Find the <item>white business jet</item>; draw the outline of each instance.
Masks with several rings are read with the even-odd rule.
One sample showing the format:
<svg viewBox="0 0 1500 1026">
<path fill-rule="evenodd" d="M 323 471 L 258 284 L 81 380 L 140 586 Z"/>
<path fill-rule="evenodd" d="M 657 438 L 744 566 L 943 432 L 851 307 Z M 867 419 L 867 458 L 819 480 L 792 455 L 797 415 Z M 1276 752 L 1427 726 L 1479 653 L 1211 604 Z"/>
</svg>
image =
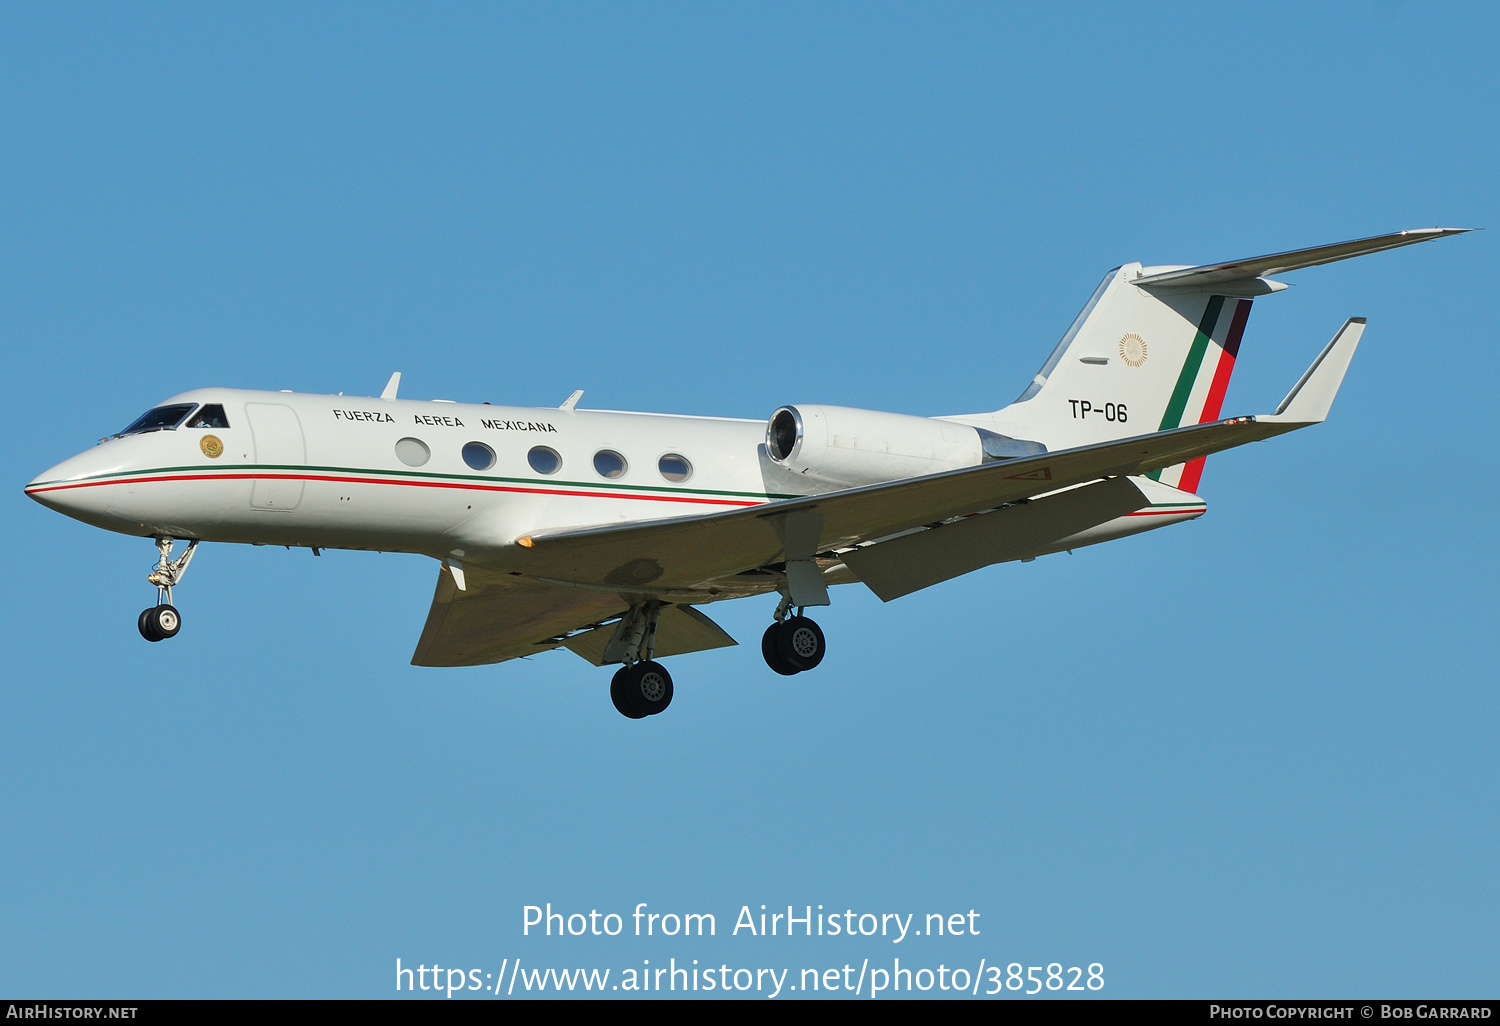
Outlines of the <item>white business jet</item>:
<svg viewBox="0 0 1500 1026">
<path fill-rule="evenodd" d="M 672 679 L 659 658 L 736 644 L 700 607 L 717 601 L 774 592 L 782 596 L 761 645 L 770 669 L 790 676 L 823 660 L 825 636 L 804 609 L 829 603 L 829 585 L 860 582 L 887 601 L 998 562 L 1030 559 L 1197 518 L 1207 507 L 1196 492 L 1206 455 L 1324 421 L 1364 329 L 1363 318 L 1348 319 L 1272 415 L 1218 419 L 1253 298 L 1285 289 L 1271 275 L 1455 234 L 1466 229 L 1431 228 L 1221 264 L 1187 267 L 1128 264 L 1108 272 L 1042 368 L 1015 402 L 995 412 L 932 418 L 823 405 L 785 405 L 763 421 L 580 410 L 577 391 L 556 410 L 398 400 L 399 372 L 378 399 L 207 388 L 171 397 L 98 445 L 48 470 L 25 487 L 36 501 L 94 526 L 155 540 L 157 603 L 139 615 L 139 632 L 150 642 L 173 637 L 182 623 L 173 599 L 200 541 L 424 553 L 442 562 L 435 593 L 412 663 L 425 666 L 483 665 L 564 647 L 597 665 L 619 664 L 610 691 L 617 710 L 633 719 L 662 712 L 673 698 Z"/>
</svg>

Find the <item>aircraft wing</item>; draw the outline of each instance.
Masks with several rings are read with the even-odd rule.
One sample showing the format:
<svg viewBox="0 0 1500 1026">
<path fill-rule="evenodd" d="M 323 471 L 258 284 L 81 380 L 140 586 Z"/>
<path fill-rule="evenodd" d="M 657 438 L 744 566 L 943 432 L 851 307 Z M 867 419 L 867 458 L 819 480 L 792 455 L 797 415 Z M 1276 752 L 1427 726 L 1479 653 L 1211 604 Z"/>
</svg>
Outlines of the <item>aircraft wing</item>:
<svg viewBox="0 0 1500 1026">
<path fill-rule="evenodd" d="M 817 554 L 888 540 L 909 531 L 986 512 L 1069 487 L 1107 479 L 1136 476 L 1324 421 L 1364 329 L 1363 318 L 1349 319 L 1272 415 L 1233 418 L 921 477 L 809 496 L 726 512 L 621 525 L 533 532 L 506 550 L 504 570 L 465 561 L 466 589 L 460 589 L 448 569 L 441 572 L 429 616 L 412 663 L 419 665 L 469 665 L 499 661 L 566 645 L 596 663 L 608 641 L 606 622 L 625 613 L 635 598 L 649 597 L 683 606 L 768 590 L 766 568 L 794 562 L 808 568 Z M 701 650 L 734 642 L 699 612 L 682 609 L 662 617 L 658 650 L 663 654 Z M 931 582 L 952 575 L 935 571 Z"/>
<path fill-rule="evenodd" d="M 459 666 L 492 663 L 548 650 L 560 644 L 560 637 L 623 613 L 630 606 L 615 593 L 540 582 L 474 566 L 464 568 L 465 590 L 460 590 L 448 568 L 441 568 L 428 618 L 411 662 L 416 666 Z"/>
<path fill-rule="evenodd" d="M 488 664 L 565 647 L 596 665 L 604 665 L 603 652 L 614 632 L 614 619 L 627 611 L 631 603 L 610 591 L 547 583 L 473 566 L 463 572 L 465 588 L 460 590 L 451 572 L 445 566 L 440 573 L 428 619 L 411 662 L 415 665 L 448 666 Z M 654 654 L 661 657 L 735 645 L 735 640 L 698 609 L 682 605 L 667 605 L 660 610 Z"/>
<path fill-rule="evenodd" d="M 1070 486 L 1108 478 L 1139 475 L 1324 421 L 1365 328 L 1364 317 L 1347 320 L 1272 415 L 1233 418 L 911 479 L 854 488 L 703 516 L 534 533 L 519 539 L 512 569 L 533 579 L 669 596 L 676 590 L 710 596 L 731 585 L 735 574 L 760 574 L 762 568 L 880 540 L 935 523 L 984 512 Z"/>
<path fill-rule="evenodd" d="M 614 526 L 534 533 L 523 540 L 514 566 L 528 577 L 661 594 L 676 589 L 706 589 L 734 574 L 873 541 L 949 519 L 983 512 L 1069 486 L 1106 478 L 1138 475 L 1306 426 L 1285 417 L 1231 419 L 896 482 L 849 489 L 723 513 Z"/>
<path fill-rule="evenodd" d="M 510 571 L 491 569 L 466 560 L 462 591 L 447 568 L 441 569 L 429 615 L 411 662 L 416 666 L 455 666 L 494 663 L 566 645 L 594 663 L 612 631 L 604 624 L 629 610 L 631 594 L 710 600 L 737 575 L 786 561 L 790 546 L 803 548 L 793 559 L 873 541 L 940 521 L 986 511 L 1078 483 L 1139 474 L 1289 431 L 1303 424 L 1240 418 L 908 480 L 846 490 L 723 513 L 615 526 L 537 533 L 524 540 Z M 734 643 L 700 613 L 693 617 L 663 616 L 658 653 L 664 655 Z M 673 627 L 680 627 L 684 638 L 674 644 Z"/>
<path fill-rule="evenodd" d="M 696 593 L 705 602 L 726 578 L 786 560 L 787 517 L 800 513 L 817 517 L 803 556 L 871 541 L 936 522 L 991 509 L 1074 484 L 1106 477 L 1135 475 L 1301 427 L 1242 418 L 927 477 L 772 503 L 729 513 L 533 535 L 518 564 L 519 573 L 489 569 L 469 560 L 464 567 L 465 588 L 461 591 L 447 567 L 440 571 L 429 615 L 411 662 L 418 666 L 456 666 L 495 663 L 565 645 L 595 663 L 612 630 L 604 624 L 629 610 L 628 594 Z M 702 615 L 679 618 L 664 611 L 658 653 L 664 655 L 734 643 Z M 680 645 L 671 637 L 674 624 L 687 636 Z"/>
</svg>

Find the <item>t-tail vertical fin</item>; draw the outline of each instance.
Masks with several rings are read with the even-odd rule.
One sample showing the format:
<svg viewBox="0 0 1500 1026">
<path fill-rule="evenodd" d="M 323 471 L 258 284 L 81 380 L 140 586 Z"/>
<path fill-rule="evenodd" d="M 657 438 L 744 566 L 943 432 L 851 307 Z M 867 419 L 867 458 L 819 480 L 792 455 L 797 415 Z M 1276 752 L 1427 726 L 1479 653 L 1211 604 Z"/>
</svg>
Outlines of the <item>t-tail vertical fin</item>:
<svg viewBox="0 0 1500 1026">
<path fill-rule="evenodd" d="M 1468 229 L 1431 227 L 1340 243 L 1200 266 L 1126 264 L 1108 273 L 1027 388 L 1014 403 L 996 412 L 946 418 L 1057 450 L 1113 441 L 1132 436 L 1214 422 L 1219 418 L 1254 298 L 1284 290 L 1288 286 L 1265 277 L 1462 233 Z M 1205 458 L 1151 472 L 1150 478 L 1191 494 L 1199 486 Z M 1345 345 L 1329 350 L 1337 357 L 1356 341 L 1358 328 L 1347 328 Z M 1314 400 L 1303 396 L 1301 416 Z"/>
<path fill-rule="evenodd" d="M 1065 448 L 1199 423 L 1208 409 L 1219 410 L 1251 307 L 1250 295 L 1271 291 L 1268 283 L 1256 288 L 1227 286 L 1208 292 L 1195 289 L 1148 289 L 1135 284 L 1143 268 L 1127 264 L 1108 275 L 1043 368 L 1017 402 L 992 416 L 997 433 L 1040 441 L 1050 449 Z M 1174 468 L 1161 480 L 1176 487 L 1183 468 Z"/>
</svg>

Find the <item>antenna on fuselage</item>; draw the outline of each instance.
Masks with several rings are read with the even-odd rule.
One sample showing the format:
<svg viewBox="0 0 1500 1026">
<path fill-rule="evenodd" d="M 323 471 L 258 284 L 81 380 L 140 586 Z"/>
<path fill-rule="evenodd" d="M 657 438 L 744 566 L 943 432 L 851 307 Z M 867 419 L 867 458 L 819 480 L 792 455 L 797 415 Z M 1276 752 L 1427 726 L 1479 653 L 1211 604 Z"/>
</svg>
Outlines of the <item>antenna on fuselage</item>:
<svg viewBox="0 0 1500 1026">
<path fill-rule="evenodd" d="M 563 411 L 572 412 L 575 408 L 577 403 L 584 393 L 584 390 L 580 389 L 575 391 L 560 405 L 559 409 Z"/>
<path fill-rule="evenodd" d="M 396 400 L 401 378 L 401 372 L 394 372 L 379 397 L 384 400 Z"/>
</svg>

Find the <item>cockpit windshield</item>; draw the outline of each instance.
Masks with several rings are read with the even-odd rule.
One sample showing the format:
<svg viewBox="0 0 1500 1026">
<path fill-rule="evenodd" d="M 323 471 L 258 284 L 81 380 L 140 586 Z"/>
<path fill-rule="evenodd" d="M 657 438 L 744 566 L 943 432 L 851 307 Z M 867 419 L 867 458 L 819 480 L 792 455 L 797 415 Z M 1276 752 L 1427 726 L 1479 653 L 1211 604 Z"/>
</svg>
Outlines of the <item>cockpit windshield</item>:
<svg viewBox="0 0 1500 1026">
<path fill-rule="evenodd" d="M 224 408 L 221 404 L 207 404 L 186 425 L 190 428 L 208 428 L 227 429 L 229 425 Z"/>
<path fill-rule="evenodd" d="M 167 405 L 151 409 L 118 433 L 115 437 L 161 430 L 175 429 L 196 407 L 195 403 Z"/>
</svg>

